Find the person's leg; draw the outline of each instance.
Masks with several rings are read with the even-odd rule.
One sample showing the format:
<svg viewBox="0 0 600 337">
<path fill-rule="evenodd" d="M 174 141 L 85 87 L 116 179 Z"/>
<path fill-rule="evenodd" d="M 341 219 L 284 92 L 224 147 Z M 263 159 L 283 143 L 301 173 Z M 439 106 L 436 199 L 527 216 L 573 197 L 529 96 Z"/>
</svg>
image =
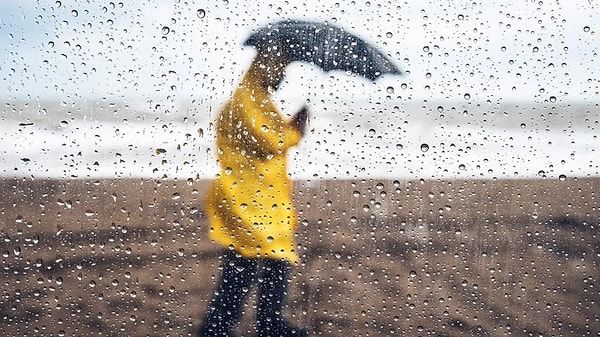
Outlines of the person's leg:
<svg viewBox="0 0 600 337">
<path fill-rule="evenodd" d="M 283 312 L 287 295 L 287 288 L 291 265 L 284 261 L 267 259 L 262 261 L 262 268 L 259 275 L 258 284 L 257 323 L 258 337 L 279 337 L 283 336 L 290 337 L 300 337 L 308 336 L 308 332 L 305 328 L 300 328 L 290 325 L 284 317 Z"/>
<path fill-rule="evenodd" d="M 229 337 L 234 336 L 233 331 L 241 316 L 242 309 L 249 292 L 249 288 L 256 278 L 257 262 L 256 260 L 242 258 L 233 251 L 228 251 L 224 256 L 220 282 L 213 298 L 209 305 L 204 322 L 198 332 L 198 337 Z"/>
</svg>

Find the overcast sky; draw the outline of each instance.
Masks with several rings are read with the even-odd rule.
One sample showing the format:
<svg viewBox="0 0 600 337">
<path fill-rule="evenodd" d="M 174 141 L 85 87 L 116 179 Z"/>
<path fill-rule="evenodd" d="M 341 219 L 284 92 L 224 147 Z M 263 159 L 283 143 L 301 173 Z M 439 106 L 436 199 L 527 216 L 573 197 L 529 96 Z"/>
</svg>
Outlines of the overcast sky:
<svg viewBox="0 0 600 337">
<path fill-rule="evenodd" d="M 597 55 L 600 42 L 597 34 L 600 11 L 594 1 L 404 1 L 257 1 L 124 1 L 81 3 L 69 1 L 42 1 L 0 0 L 0 96 L 5 100 L 24 98 L 53 98 L 63 100 L 106 98 L 166 102 L 190 101 L 194 99 L 220 99 L 228 94 L 245 69 L 254 53 L 252 48 L 240 46 L 252 29 L 283 18 L 294 18 L 327 21 L 338 24 L 379 46 L 406 72 L 405 77 L 385 77 L 375 85 L 361 79 L 349 78 L 342 73 L 324 74 L 306 65 L 295 65 L 290 68 L 287 87 L 293 96 L 303 99 L 342 92 L 353 97 L 384 95 L 390 86 L 405 100 L 441 100 L 504 101 L 519 100 L 538 103 L 553 97 L 559 101 L 598 100 L 600 65 Z"/>
<path fill-rule="evenodd" d="M 95 2 L 0 0 L 0 98 L 5 112 L 0 118 L 0 138 L 4 145 L 0 158 L 1 174 L 41 177 L 150 176 L 213 177 L 216 172 L 211 122 L 254 56 L 253 48 L 241 46 L 252 30 L 285 18 L 325 21 L 342 26 L 378 46 L 406 73 L 402 76 L 384 76 L 374 83 L 342 72 L 325 73 L 307 64 L 295 63 L 288 68 L 286 82 L 274 99 L 288 116 L 307 103 L 311 112 L 311 132 L 293 156 L 291 172 L 295 178 L 334 177 L 465 177 L 598 176 L 597 134 L 600 68 L 598 35 L 600 11 L 594 1 L 358 1 L 258 1 L 131 1 Z M 64 102 L 62 111 L 47 104 L 21 111 L 12 107 L 40 100 Z"/>
</svg>

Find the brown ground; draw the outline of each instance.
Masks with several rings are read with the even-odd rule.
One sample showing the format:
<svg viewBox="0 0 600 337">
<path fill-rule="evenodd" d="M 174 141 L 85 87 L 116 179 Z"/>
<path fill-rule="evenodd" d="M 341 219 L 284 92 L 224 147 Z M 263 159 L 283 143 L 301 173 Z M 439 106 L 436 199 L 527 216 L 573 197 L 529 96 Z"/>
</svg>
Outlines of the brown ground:
<svg viewBox="0 0 600 337">
<path fill-rule="evenodd" d="M 564 180 L 430 181 L 345 181 L 297 182 L 295 196 L 302 224 L 297 232 L 303 263 L 296 268 L 291 288 L 287 316 L 296 323 L 310 327 L 313 336 L 439 336 L 596 336 L 600 328 L 600 253 L 598 233 L 600 222 L 600 179 L 569 179 Z M 62 181 L 1 180 L 2 197 L 0 201 L 1 266 L 0 335 L 14 336 L 193 336 L 215 286 L 220 250 L 206 239 L 206 222 L 200 207 L 206 182 L 136 180 Z M 241 336 L 251 336 L 251 305 L 239 330 Z"/>
</svg>

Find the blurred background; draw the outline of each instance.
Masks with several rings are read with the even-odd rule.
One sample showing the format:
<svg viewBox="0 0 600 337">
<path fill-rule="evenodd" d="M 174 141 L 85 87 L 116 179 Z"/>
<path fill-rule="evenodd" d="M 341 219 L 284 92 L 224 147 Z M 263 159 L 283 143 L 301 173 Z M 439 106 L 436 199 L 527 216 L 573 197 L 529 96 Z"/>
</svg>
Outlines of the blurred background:
<svg viewBox="0 0 600 337">
<path fill-rule="evenodd" d="M 386 76 L 374 83 L 342 72 L 325 73 L 307 64 L 293 64 L 277 100 L 283 112 L 290 115 L 306 103 L 311 111 L 311 133 L 293 155 L 292 177 L 303 179 L 376 177 L 381 178 L 504 178 L 598 176 L 599 69 L 597 28 L 594 19 L 600 12 L 593 2 L 457 2 L 349 2 L 320 1 L 260 3 L 217 1 L 212 3 L 128 1 L 87 4 L 60 2 L 1 1 L 0 24 L 0 98 L 3 103 L 1 140 L 3 144 L 0 174 L 5 176 L 44 177 L 213 177 L 215 173 L 212 120 L 244 72 L 256 51 L 241 44 L 254 29 L 285 18 L 326 21 L 342 26 L 383 49 L 405 73 L 404 77 Z"/>
</svg>

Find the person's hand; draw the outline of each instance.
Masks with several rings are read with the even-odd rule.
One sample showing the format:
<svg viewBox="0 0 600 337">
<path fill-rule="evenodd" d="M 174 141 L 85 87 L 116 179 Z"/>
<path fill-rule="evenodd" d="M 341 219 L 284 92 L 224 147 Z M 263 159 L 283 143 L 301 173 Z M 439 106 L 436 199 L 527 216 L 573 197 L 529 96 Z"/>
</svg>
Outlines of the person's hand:
<svg viewBox="0 0 600 337">
<path fill-rule="evenodd" d="M 308 109 L 306 106 L 302 106 L 304 107 L 298 111 L 291 121 L 291 125 L 294 127 L 303 135 L 305 134 L 309 113 Z"/>
</svg>

